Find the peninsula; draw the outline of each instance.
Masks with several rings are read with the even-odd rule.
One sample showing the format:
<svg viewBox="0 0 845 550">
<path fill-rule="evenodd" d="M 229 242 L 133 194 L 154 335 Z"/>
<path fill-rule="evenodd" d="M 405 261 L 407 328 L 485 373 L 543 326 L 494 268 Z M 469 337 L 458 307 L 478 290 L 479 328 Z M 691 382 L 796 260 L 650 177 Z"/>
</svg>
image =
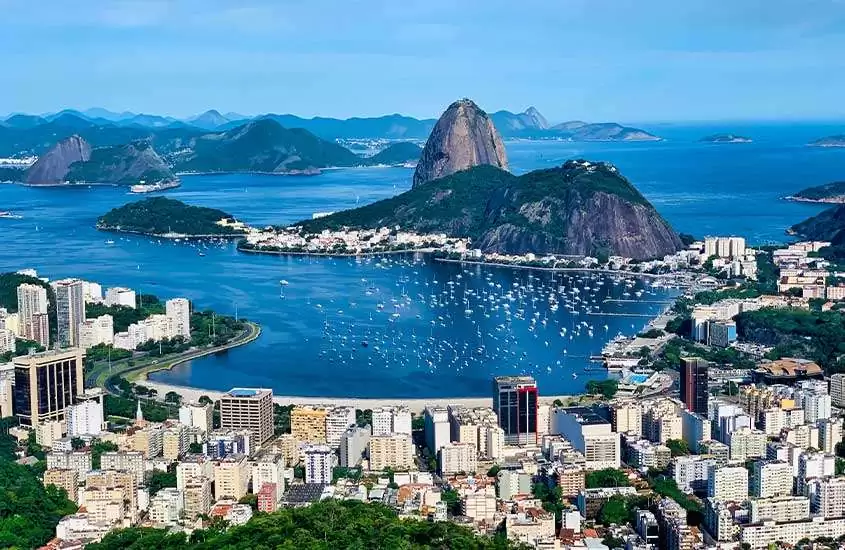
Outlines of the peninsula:
<svg viewBox="0 0 845 550">
<path fill-rule="evenodd" d="M 822 185 L 806 188 L 790 196 L 784 197 L 785 200 L 803 202 L 818 203 L 841 204 L 845 203 L 845 181 L 837 181 Z"/>
<path fill-rule="evenodd" d="M 247 233 L 248 229 L 246 225 L 235 220 L 231 214 L 212 208 L 192 206 L 179 201 L 162 197 L 155 197 L 133 202 L 111 210 L 98 219 L 96 226 L 99 230 L 140 234 L 166 238 L 188 238 L 211 237 L 231 238 L 240 237 Z"/>
</svg>

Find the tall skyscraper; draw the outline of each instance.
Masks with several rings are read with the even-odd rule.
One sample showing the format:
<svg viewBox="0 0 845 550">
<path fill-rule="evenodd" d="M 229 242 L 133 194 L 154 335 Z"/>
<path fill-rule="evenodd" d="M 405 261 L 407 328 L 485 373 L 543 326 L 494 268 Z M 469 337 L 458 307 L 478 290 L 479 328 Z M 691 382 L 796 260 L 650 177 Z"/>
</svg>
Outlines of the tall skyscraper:
<svg viewBox="0 0 845 550">
<path fill-rule="evenodd" d="M 708 411 L 708 362 L 700 358 L 694 357 L 681 358 L 680 379 L 680 398 L 689 411 L 699 414 L 707 415 Z"/>
<path fill-rule="evenodd" d="M 255 446 L 262 444 L 272 436 L 274 431 L 274 416 L 272 390 L 266 389 L 234 388 L 220 398 L 221 429 L 246 429 L 252 433 L 252 441 Z"/>
<path fill-rule="evenodd" d="M 538 388 L 534 378 L 527 376 L 503 376 L 494 378 L 493 389 L 493 407 L 498 417 L 500 427 L 504 430 L 505 444 L 536 444 L 538 440 L 537 430 L 538 408 Z"/>
<path fill-rule="evenodd" d="M 44 422 L 65 419 L 66 408 L 76 403 L 78 394 L 83 393 L 84 383 L 83 373 L 84 353 L 79 349 L 61 351 L 51 351 L 18 357 L 13 360 L 15 371 L 14 400 L 14 409 L 21 425 L 33 427 Z"/>
<path fill-rule="evenodd" d="M 186 339 L 190 339 L 190 302 L 185 298 L 175 298 L 166 301 L 166 315 L 168 322 L 170 337 L 181 336 Z"/>
<path fill-rule="evenodd" d="M 46 290 L 43 286 L 26 283 L 18 286 L 17 293 L 20 335 L 24 338 L 35 341 L 45 347 L 49 345 L 48 299 Z"/>
<path fill-rule="evenodd" d="M 76 279 L 64 279 L 52 283 L 56 294 L 57 314 L 57 338 L 59 347 L 74 347 L 79 345 L 79 325 L 86 321 L 85 312 L 84 289 L 83 281 Z"/>
</svg>

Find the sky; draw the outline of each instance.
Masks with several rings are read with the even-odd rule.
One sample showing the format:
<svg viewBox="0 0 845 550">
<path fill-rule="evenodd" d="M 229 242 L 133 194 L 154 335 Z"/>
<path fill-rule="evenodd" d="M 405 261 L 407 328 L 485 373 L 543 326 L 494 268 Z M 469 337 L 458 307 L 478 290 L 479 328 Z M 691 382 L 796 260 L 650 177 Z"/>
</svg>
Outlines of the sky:
<svg viewBox="0 0 845 550">
<path fill-rule="evenodd" d="M 396 112 L 419 117 L 435 117 L 455 99 L 469 96 L 487 111 L 520 111 L 533 104 L 552 122 L 571 120 L 638 122 L 829 119 L 845 119 L 845 0 L 93 0 L 0 0 L 0 112 L 45 113 L 67 108 L 99 107 L 185 117 L 211 108 L 250 115 L 269 112 L 341 117 L 382 115 Z"/>
</svg>

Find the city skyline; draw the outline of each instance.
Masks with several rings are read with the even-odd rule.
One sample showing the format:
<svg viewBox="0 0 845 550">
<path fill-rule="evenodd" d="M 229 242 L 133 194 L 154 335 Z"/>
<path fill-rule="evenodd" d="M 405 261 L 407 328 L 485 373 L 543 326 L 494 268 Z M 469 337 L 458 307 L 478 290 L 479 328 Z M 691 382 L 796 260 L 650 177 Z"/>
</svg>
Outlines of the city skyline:
<svg viewBox="0 0 845 550">
<path fill-rule="evenodd" d="M 288 112 L 303 116 L 377 116 L 396 112 L 422 118 L 433 117 L 457 97 L 471 97 L 487 110 L 520 111 L 533 104 L 553 122 L 575 119 L 629 122 L 648 121 L 836 119 L 845 115 L 836 96 L 845 81 L 839 70 L 845 4 L 819 0 L 801 4 L 752 2 L 687 2 L 680 6 L 662 0 L 646 4 L 586 1 L 509 3 L 496 1 L 458 7 L 444 2 L 338 4 L 327 1 L 279 4 L 258 0 L 232 7 L 221 2 L 155 1 L 88 2 L 81 11 L 53 1 L 51 7 L 12 0 L 4 0 L 0 42 L 6 49 L 5 74 L 14 76 L 15 86 L 0 86 L 0 101 L 9 112 L 41 113 L 93 107 L 186 117 L 214 108 L 246 114 Z"/>
</svg>

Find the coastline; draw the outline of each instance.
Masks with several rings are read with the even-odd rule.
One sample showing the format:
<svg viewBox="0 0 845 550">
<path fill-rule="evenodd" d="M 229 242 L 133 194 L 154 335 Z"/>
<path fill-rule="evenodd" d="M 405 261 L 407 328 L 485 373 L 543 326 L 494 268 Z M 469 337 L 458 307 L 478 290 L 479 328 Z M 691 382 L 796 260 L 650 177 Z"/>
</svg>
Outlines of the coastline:
<svg viewBox="0 0 845 550">
<path fill-rule="evenodd" d="M 786 196 L 781 199 L 788 201 L 805 203 L 812 204 L 829 204 L 834 205 L 841 204 L 845 204 L 845 196 L 830 198 L 814 199 L 796 196 Z"/>
<path fill-rule="evenodd" d="M 421 253 L 433 253 L 434 249 L 427 248 L 421 249 L 413 249 L 386 251 L 350 253 L 331 253 L 287 251 L 277 251 L 257 249 L 242 248 L 238 245 L 237 250 L 240 252 L 255 254 L 264 254 L 282 256 L 303 256 L 326 257 L 335 257 L 340 258 L 372 256 L 398 254 Z"/>
<path fill-rule="evenodd" d="M 229 234 L 215 234 L 195 235 L 167 233 L 161 234 L 122 229 L 96 224 L 96 230 L 112 233 L 120 233 L 137 235 L 155 238 L 172 239 L 208 239 L 212 238 L 235 239 L 240 239 L 247 235 L 243 233 Z"/>
</svg>

